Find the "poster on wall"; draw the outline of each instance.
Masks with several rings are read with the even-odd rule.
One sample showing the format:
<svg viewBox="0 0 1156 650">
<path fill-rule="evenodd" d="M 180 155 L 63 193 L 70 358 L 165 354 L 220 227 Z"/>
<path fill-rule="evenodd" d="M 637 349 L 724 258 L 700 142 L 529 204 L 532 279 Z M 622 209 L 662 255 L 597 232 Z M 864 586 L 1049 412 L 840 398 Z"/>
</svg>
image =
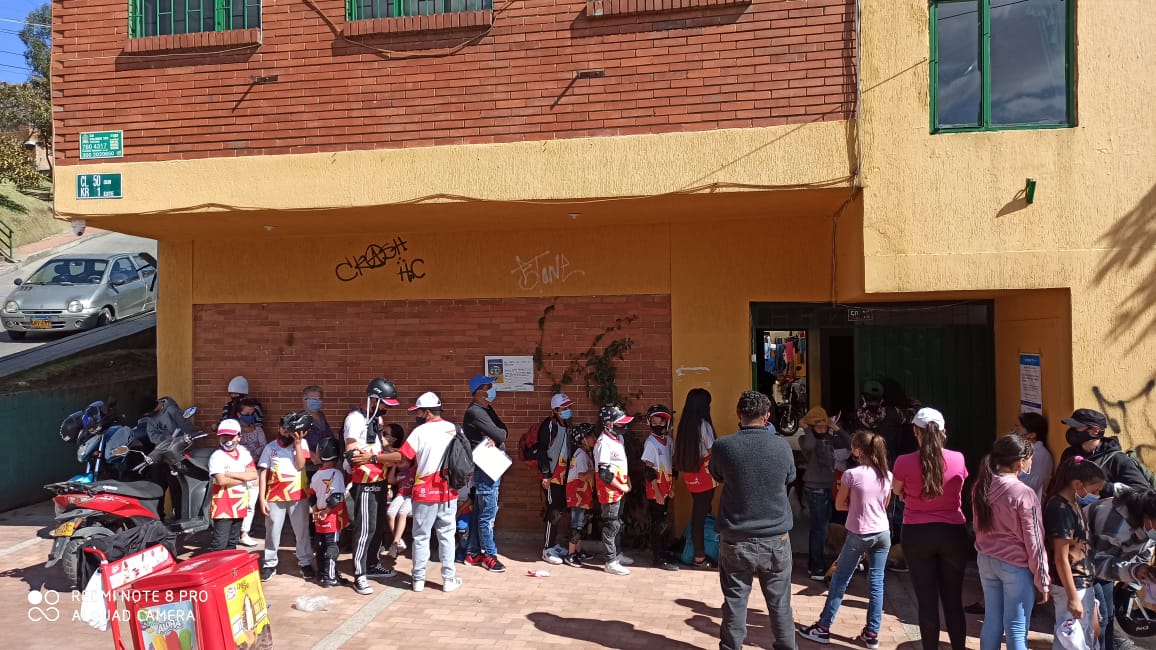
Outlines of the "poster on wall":
<svg viewBox="0 0 1156 650">
<path fill-rule="evenodd" d="M 1019 360 L 1020 376 L 1021 412 L 1029 412 L 1042 413 L 1042 393 L 1041 356 L 1037 354 L 1019 354 Z"/>
<path fill-rule="evenodd" d="M 534 388 L 534 365 L 532 356 L 494 356 L 486 355 L 485 360 L 485 374 L 494 379 L 494 387 L 497 391 L 514 392 L 532 392 Z"/>
</svg>

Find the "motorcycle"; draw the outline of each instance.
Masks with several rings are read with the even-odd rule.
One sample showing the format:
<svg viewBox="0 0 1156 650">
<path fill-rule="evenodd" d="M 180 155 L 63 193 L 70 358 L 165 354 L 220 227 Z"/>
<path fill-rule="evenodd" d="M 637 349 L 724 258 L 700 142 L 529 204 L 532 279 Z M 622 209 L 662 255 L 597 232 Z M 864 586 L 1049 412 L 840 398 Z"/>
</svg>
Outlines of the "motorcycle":
<svg viewBox="0 0 1156 650">
<path fill-rule="evenodd" d="M 161 398 L 155 411 L 142 419 L 136 428 L 121 427 L 102 442 L 107 448 L 101 456 L 123 463 L 133 454 L 143 455 L 143 460 L 125 472 L 126 478 L 139 477 L 134 480 L 86 480 L 87 474 L 75 476 L 81 479 L 49 484 L 44 487 L 53 493 L 56 526 L 51 533 L 54 540 L 46 567 L 61 564 L 65 577 L 75 586 L 78 577 L 79 551 L 86 542 L 133 528 L 146 522 L 159 520 L 164 489 L 158 482 L 143 477 L 153 468 L 164 468 L 176 476 L 180 487 L 182 517 L 167 526 L 179 534 L 192 534 L 209 528 L 210 483 L 208 460 L 214 450 L 210 448 L 193 448 L 194 441 L 208 435 L 191 433 L 194 429 L 190 419 L 196 412 L 195 406 L 182 413 L 172 398 Z"/>
<path fill-rule="evenodd" d="M 70 442 L 75 438 L 78 446 L 77 460 L 85 466 L 84 472 L 70 478 L 71 482 L 90 482 L 119 476 L 119 470 L 106 455 L 108 440 L 118 433 L 121 419 L 112 412 L 116 403 L 114 399 L 106 403 L 102 401 L 93 402 L 82 411 L 78 411 L 65 418 L 61 425 L 59 434 L 63 441 Z"/>
</svg>

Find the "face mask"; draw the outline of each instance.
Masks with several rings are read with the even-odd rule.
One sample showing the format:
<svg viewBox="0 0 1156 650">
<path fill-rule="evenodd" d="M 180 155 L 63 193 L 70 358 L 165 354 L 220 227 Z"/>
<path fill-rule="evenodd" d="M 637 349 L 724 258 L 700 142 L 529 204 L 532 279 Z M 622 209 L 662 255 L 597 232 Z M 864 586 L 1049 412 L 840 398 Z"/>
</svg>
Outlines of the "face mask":
<svg viewBox="0 0 1156 650">
<path fill-rule="evenodd" d="M 492 387 L 486 392 L 486 398 L 488 402 L 494 402 L 496 398 L 497 394 L 496 388 Z"/>
<path fill-rule="evenodd" d="M 238 442 L 237 437 L 232 437 L 230 438 L 225 438 L 220 441 L 220 447 L 224 450 L 230 452 L 237 448 Z"/>
<path fill-rule="evenodd" d="M 323 402 L 321 398 L 306 398 L 306 406 L 307 410 L 312 411 L 319 411 L 322 407 Z"/>
<path fill-rule="evenodd" d="M 1077 502 L 1080 506 L 1087 506 L 1099 500 L 1099 496 L 1091 493 L 1086 493 L 1082 496 L 1077 493 L 1075 494 Z"/>
<path fill-rule="evenodd" d="M 657 436 L 661 436 L 665 435 L 666 431 L 666 425 L 650 425 L 650 429 L 653 434 Z"/>
<path fill-rule="evenodd" d="M 249 424 L 255 424 L 257 419 L 255 414 L 248 415 L 240 415 L 239 417 L 240 421 Z"/>
<path fill-rule="evenodd" d="M 422 425 L 426 423 L 427 419 L 426 417 L 420 416 L 415 416 L 415 421 L 417 425 Z"/>
<path fill-rule="evenodd" d="M 559 418 L 564 421 L 569 421 L 572 417 L 572 409 L 567 409 L 559 412 Z"/>
</svg>

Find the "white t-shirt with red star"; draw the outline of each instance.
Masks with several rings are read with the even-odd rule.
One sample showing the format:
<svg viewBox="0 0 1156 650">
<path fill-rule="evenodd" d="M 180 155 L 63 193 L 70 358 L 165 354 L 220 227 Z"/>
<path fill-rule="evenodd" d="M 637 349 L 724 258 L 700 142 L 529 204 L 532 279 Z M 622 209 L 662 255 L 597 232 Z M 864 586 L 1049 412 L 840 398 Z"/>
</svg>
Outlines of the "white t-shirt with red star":
<svg viewBox="0 0 1156 650">
<path fill-rule="evenodd" d="M 353 410 L 345 417 L 343 438 L 347 444 L 354 439 L 357 449 L 374 454 L 380 454 L 383 450 L 380 439 L 376 439 L 372 444 L 367 443 L 367 439 L 369 422 L 365 414 L 358 410 Z M 361 465 L 348 467 L 352 483 L 368 484 L 381 482 L 386 479 L 386 472 L 383 466 L 379 464 L 366 463 Z"/>
<path fill-rule="evenodd" d="M 295 462 L 295 454 L 302 454 L 308 460 L 309 454 L 307 447 L 301 450 L 296 443 L 284 447 L 279 440 L 275 440 L 264 446 L 256 466 L 266 471 L 266 490 L 265 499 L 269 502 L 287 502 L 303 500 L 306 496 L 307 480 L 305 472 L 297 469 Z"/>
<path fill-rule="evenodd" d="M 314 475 L 310 487 L 317 500 L 318 508 L 323 509 L 330 495 L 345 492 L 344 474 L 337 468 L 319 469 Z M 349 525 L 349 519 L 345 503 L 341 501 L 335 508 L 329 509 L 324 517 L 314 517 L 315 526 L 318 533 L 324 534 L 337 532 Z"/>
<path fill-rule="evenodd" d="M 443 420 L 438 420 L 420 425 L 413 430 L 399 451 L 404 458 L 415 462 L 415 477 L 411 497 L 414 503 L 442 503 L 457 500 L 457 493 L 440 474 L 441 464 L 448 446 L 456 435 L 457 427 L 453 423 Z"/>
<path fill-rule="evenodd" d="M 243 519 L 246 515 L 249 507 L 248 498 L 248 490 L 246 484 L 240 483 L 227 487 L 218 484 L 214 481 L 212 485 L 211 494 L 210 517 L 214 519 Z M 238 473 L 256 469 L 252 457 L 244 447 L 239 445 L 231 453 L 219 448 L 210 456 L 208 469 L 211 477 L 224 473 Z"/>
</svg>

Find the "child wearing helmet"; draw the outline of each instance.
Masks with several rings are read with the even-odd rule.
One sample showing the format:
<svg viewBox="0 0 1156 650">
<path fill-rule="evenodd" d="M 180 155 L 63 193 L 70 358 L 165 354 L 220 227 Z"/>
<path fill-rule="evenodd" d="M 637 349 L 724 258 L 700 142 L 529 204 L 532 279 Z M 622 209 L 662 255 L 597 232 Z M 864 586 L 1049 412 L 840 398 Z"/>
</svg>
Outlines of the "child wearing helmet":
<svg viewBox="0 0 1156 650">
<path fill-rule="evenodd" d="M 594 478 L 595 470 L 592 453 L 598 439 L 598 432 L 593 424 L 583 423 L 575 426 L 572 441 L 575 451 L 567 464 L 566 500 L 570 513 L 570 522 L 571 530 L 568 548 L 569 553 L 564 560 L 567 565 L 581 568 L 583 560 L 589 557 L 581 551 L 582 536 L 594 505 Z"/>
<path fill-rule="evenodd" d="M 672 460 L 672 443 L 670 436 L 673 419 L 673 411 L 663 404 L 656 404 L 647 411 L 648 422 L 651 432 L 644 445 L 642 460 L 646 467 L 646 480 L 645 487 L 651 524 L 651 546 L 654 567 L 669 571 L 677 571 L 678 567 L 668 556 L 665 537 L 669 524 L 669 507 L 673 491 Z"/>
<path fill-rule="evenodd" d="M 314 474 L 310 487 L 310 498 L 312 517 L 317 532 L 318 544 L 317 562 L 320 569 L 320 583 L 323 588 L 339 585 L 336 564 L 340 552 L 338 543 L 340 531 L 350 524 L 344 498 L 346 489 L 344 475 L 338 465 L 341 455 L 337 441 L 332 439 L 324 439 L 318 446 L 318 454 L 321 468 Z"/>
<path fill-rule="evenodd" d="M 313 423 L 312 416 L 305 412 L 301 413 L 291 412 L 281 418 L 276 439 L 268 443 L 260 453 L 258 462 L 259 506 L 264 517 L 266 534 L 262 567 L 260 574 L 262 581 L 267 581 L 275 575 L 278 564 L 278 550 L 284 525 L 287 519 L 295 535 L 297 560 L 302 577 L 307 580 L 314 579 L 313 554 L 310 549 L 309 508 L 306 500 L 309 487 L 304 469 L 309 452 L 305 435 Z"/>
<path fill-rule="evenodd" d="M 633 562 L 624 556 L 619 556 L 618 547 L 622 524 L 621 515 L 624 497 L 631 489 L 628 471 L 628 464 L 622 434 L 618 431 L 633 420 L 619 405 L 607 405 L 600 410 L 602 432 L 595 446 L 594 459 L 596 470 L 596 484 L 601 510 L 602 525 L 601 536 L 606 552 L 605 571 L 613 575 L 629 575 L 630 571 L 622 565 Z"/>
</svg>

